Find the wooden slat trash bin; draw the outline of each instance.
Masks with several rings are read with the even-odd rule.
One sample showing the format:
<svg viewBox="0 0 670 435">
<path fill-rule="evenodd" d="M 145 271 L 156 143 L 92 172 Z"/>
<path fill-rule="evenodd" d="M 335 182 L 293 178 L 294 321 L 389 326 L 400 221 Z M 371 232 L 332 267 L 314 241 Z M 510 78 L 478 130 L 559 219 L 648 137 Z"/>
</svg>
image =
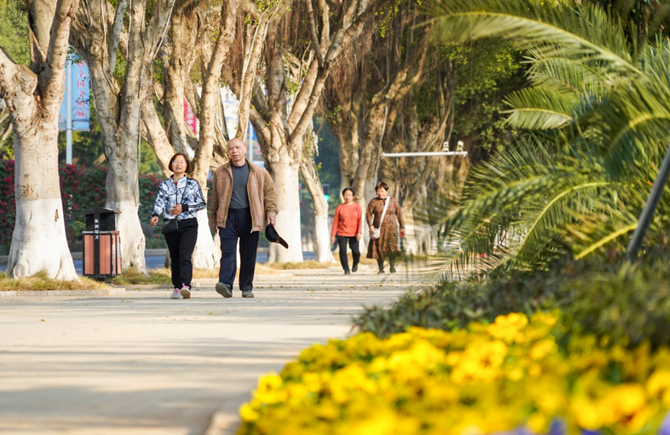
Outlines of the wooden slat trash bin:
<svg viewBox="0 0 670 435">
<path fill-rule="evenodd" d="M 83 233 L 84 242 L 83 259 L 83 275 L 98 280 L 110 281 L 115 276 L 121 274 L 122 270 L 121 266 L 120 233 L 116 229 L 116 216 L 120 211 L 100 207 L 85 211 L 86 221 L 86 229 Z"/>
</svg>

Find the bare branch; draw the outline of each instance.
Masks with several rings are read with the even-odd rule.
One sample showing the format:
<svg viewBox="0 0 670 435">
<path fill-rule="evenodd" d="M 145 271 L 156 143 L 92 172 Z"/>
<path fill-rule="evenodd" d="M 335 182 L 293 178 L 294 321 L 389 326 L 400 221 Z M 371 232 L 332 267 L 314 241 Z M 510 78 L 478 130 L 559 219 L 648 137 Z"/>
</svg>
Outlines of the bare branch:
<svg viewBox="0 0 670 435">
<path fill-rule="evenodd" d="M 63 98 L 64 86 L 65 65 L 68 49 L 69 34 L 72 21 L 79 2 L 78 0 L 59 0 L 57 6 L 51 29 L 51 36 L 47 53 L 46 64 L 40 73 L 39 77 L 42 99 L 42 104 L 48 114 L 54 117 L 54 123 Z"/>
<path fill-rule="evenodd" d="M 109 70 L 110 74 L 113 74 L 116 62 L 116 55 L 123 27 L 123 18 L 128 4 L 128 0 L 119 0 L 114 20 L 109 51 Z"/>
<path fill-rule="evenodd" d="M 250 53 L 247 57 L 248 61 L 244 66 L 242 75 L 241 88 L 238 96 L 240 101 L 239 108 L 239 125 L 236 136 L 241 138 L 246 131 L 247 125 L 249 118 L 250 104 L 253 93 L 253 84 L 256 78 L 256 72 L 261 53 L 261 49 L 265 41 L 269 22 L 269 17 L 275 12 L 270 13 L 266 10 L 262 14 L 255 34 L 252 40 Z M 259 30 L 263 33 L 259 38 L 258 34 Z"/>
<path fill-rule="evenodd" d="M 199 146 L 194 167 L 195 179 L 203 182 L 209 169 L 210 161 L 214 150 L 217 102 L 220 97 L 219 82 L 223 62 L 229 51 L 235 35 L 236 27 L 235 23 L 239 2 L 235 0 L 230 0 L 222 5 L 220 30 L 212 56 L 208 66 L 207 76 L 203 88 L 202 95 L 201 128 Z"/>
<path fill-rule="evenodd" d="M 320 69 L 324 67 L 324 59 L 321 50 L 321 45 L 317 33 L 316 25 L 313 8 L 312 0 L 306 0 L 310 24 L 310 36 L 312 41 L 312 45 L 317 57 Z"/>
<path fill-rule="evenodd" d="M 319 73 L 312 90 L 307 101 L 300 101 L 305 105 L 304 109 L 301 113 L 300 119 L 291 133 L 290 138 L 291 142 L 304 134 L 312 120 L 313 115 L 330 72 L 333 63 L 339 56 L 342 52 L 344 48 L 348 46 L 352 39 L 359 33 L 368 17 L 372 16 L 374 8 L 369 7 L 343 32 L 341 28 L 334 37 L 327 54 L 325 62 L 325 68 L 319 69 Z"/>
</svg>

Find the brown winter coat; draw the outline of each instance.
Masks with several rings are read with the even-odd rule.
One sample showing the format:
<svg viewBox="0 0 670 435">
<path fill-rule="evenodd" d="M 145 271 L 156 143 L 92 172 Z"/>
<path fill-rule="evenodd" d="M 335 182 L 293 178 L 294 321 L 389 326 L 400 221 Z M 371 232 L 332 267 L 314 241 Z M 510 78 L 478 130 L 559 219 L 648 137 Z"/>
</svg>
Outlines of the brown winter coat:
<svg viewBox="0 0 670 435">
<path fill-rule="evenodd" d="M 265 229 L 266 223 L 266 215 L 276 216 L 278 212 L 277 199 L 273 180 L 267 171 L 263 168 L 255 165 L 247 160 L 249 168 L 249 176 L 247 186 L 247 190 L 252 220 L 252 231 L 261 231 Z M 214 230 L 219 227 L 225 228 L 232 194 L 233 184 L 231 161 L 217 168 L 213 175 L 211 199 L 208 204 L 208 211 L 210 223 L 210 227 Z"/>
</svg>

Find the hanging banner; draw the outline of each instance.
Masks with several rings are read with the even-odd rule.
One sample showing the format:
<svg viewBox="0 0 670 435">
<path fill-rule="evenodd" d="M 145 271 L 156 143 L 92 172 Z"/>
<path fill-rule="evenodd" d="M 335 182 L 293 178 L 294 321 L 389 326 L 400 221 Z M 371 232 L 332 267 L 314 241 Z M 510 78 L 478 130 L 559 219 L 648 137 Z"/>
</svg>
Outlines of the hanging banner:
<svg viewBox="0 0 670 435">
<path fill-rule="evenodd" d="M 65 93 L 61 108 L 59 115 L 59 130 L 63 131 L 67 131 L 68 111 L 68 104 L 71 108 L 72 130 L 77 131 L 90 131 L 90 77 L 88 67 L 82 59 L 77 63 L 67 60 L 72 63 L 66 69 Z M 68 75 L 67 71 L 71 72 Z"/>
<path fill-rule="evenodd" d="M 190 106 L 184 97 L 184 117 L 185 121 L 191 130 L 194 136 L 198 137 L 198 121 Z"/>
</svg>

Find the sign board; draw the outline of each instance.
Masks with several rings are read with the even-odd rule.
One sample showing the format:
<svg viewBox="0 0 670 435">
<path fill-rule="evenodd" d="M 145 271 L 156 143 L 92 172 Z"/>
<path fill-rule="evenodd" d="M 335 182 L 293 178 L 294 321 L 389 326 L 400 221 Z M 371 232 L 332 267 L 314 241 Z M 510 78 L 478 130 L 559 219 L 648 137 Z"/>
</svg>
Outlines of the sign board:
<svg viewBox="0 0 670 435">
<path fill-rule="evenodd" d="M 64 131 L 68 130 L 68 106 L 70 106 L 71 119 L 72 125 L 71 130 L 76 131 L 90 131 L 90 76 L 88 67 L 84 61 L 80 60 L 76 63 L 69 59 L 66 70 L 65 93 L 59 115 L 59 130 Z"/>
</svg>

